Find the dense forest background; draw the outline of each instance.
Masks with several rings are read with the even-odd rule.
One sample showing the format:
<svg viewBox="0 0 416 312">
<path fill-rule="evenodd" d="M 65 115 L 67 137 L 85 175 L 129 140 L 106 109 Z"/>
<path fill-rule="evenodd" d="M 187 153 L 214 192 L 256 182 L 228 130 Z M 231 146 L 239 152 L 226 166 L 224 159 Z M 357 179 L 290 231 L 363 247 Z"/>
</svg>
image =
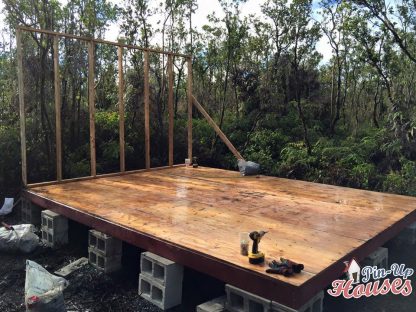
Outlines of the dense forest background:
<svg viewBox="0 0 416 312">
<path fill-rule="evenodd" d="M 298 0 L 266 0 L 261 5 L 262 16 L 241 17 L 240 11 L 243 1 L 218 0 L 225 14 L 220 19 L 214 14 L 208 15 L 208 23 L 201 30 L 195 29 L 193 17 L 198 8 L 195 0 L 166 0 L 155 10 L 147 0 L 128 0 L 120 7 L 104 0 L 76 0 L 63 4 L 55 0 L 3 0 L 6 30 L 2 35 L 0 46 L 0 185 L 1 193 L 16 193 L 21 185 L 18 101 L 16 63 L 15 26 L 22 25 L 103 39 L 110 24 L 117 23 L 120 28 L 120 40 L 130 44 L 163 49 L 193 55 L 193 92 L 201 104 L 207 109 L 245 158 L 260 163 L 264 174 L 416 196 L 416 110 L 416 3 L 411 0 L 384 1 Z M 53 180 L 56 175 L 53 76 L 53 37 L 26 33 L 23 38 L 29 182 Z M 62 99 L 63 147 L 64 178 L 89 175 L 89 136 L 87 80 L 87 45 L 76 40 L 61 39 L 59 44 Z M 118 136 L 117 51 L 115 47 L 97 44 L 95 58 L 97 166 L 98 173 L 117 171 L 119 162 Z M 139 51 L 125 53 L 126 151 L 126 169 L 144 168 L 143 91 L 143 55 Z M 151 55 L 151 166 L 167 165 L 167 98 L 166 57 Z M 194 111 L 194 152 L 201 164 L 236 169 L 236 161 L 203 118 Z M 186 156 L 186 62 L 175 57 L 175 163 L 183 163 Z M 323 37 L 330 43 L 332 56 L 329 62 L 323 64 L 315 44 Z M 157 47 L 150 43 L 153 37 L 161 38 Z"/>
</svg>

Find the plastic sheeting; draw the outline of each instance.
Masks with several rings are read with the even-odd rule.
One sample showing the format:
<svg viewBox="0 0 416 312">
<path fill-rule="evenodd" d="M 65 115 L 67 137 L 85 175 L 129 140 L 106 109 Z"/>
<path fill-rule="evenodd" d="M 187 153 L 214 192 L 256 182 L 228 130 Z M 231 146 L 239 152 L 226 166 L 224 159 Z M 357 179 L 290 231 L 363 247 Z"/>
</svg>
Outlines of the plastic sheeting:
<svg viewBox="0 0 416 312">
<path fill-rule="evenodd" d="M 14 225 L 13 230 L 9 230 L 4 227 L 0 228 L 0 251 L 13 252 L 18 252 L 29 253 L 33 251 L 39 244 L 39 237 L 35 233 L 35 227 L 30 224 L 23 224 L 19 225 Z"/>
<path fill-rule="evenodd" d="M 52 274 L 35 262 L 28 260 L 26 262 L 25 298 L 26 311 L 37 312 L 62 312 L 66 311 L 63 295 L 63 291 L 69 284 L 67 280 L 61 277 L 56 276 Z"/>
<path fill-rule="evenodd" d="M 0 210 L 0 216 L 3 216 L 8 214 L 12 212 L 14 202 L 14 198 L 5 198 L 5 201 L 1 209 Z"/>
<path fill-rule="evenodd" d="M 246 176 L 255 175 L 259 174 L 260 169 L 260 165 L 256 163 L 255 162 L 242 160 L 238 160 L 238 165 L 241 175 Z"/>
</svg>

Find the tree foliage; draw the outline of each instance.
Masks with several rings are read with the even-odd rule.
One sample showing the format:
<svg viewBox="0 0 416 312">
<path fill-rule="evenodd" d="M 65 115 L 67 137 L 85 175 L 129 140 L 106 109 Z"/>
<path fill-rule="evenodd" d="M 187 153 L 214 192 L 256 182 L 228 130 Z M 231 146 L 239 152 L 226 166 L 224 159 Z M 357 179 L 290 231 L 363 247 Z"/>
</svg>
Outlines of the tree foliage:
<svg viewBox="0 0 416 312">
<path fill-rule="evenodd" d="M 240 14 L 247 2 L 239 0 L 219 0 L 223 15 L 207 12 L 207 23 L 201 28 L 195 28 L 195 14 L 199 8 L 197 0 L 167 0 L 157 5 L 147 0 L 126 0 L 123 5 L 116 6 L 107 1 L 70 1 L 64 5 L 54 0 L 18 1 L 4 0 L 4 15 L 9 36 L 0 43 L 0 188 L 17 190 L 20 185 L 16 53 L 13 41 L 15 26 L 22 25 L 104 39 L 109 27 L 116 22 L 120 28 L 120 40 L 132 44 L 193 55 L 193 93 L 209 112 L 246 158 L 260 163 L 265 174 L 382 191 L 416 195 L 416 151 L 415 140 L 416 124 L 415 95 L 416 57 L 416 9 L 414 1 L 266 0 L 261 5 L 262 16 Z M 29 180 L 33 182 L 55 178 L 55 165 L 53 79 L 53 42 L 51 36 L 25 33 L 23 39 L 27 116 Z M 72 177 L 89 174 L 89 142 L 87 76 L 88 62 L 85 43 L 64 38 L 59 44 L 62 99 L 62 114 L 64 149 L 64 177 Z M 104 45 L 95 45 L 96 92 L 97 166 L 99 173 L 118 171 L 118 76 L 116 48 Z M 143 52 L 126 50 L 123 59 L 125 81 L 126 123 L 126 151 L 127 169 L 144 167 L 143 104 Z M 151 136 L 152 166 L 165 165 L 167 160 L 167 56 L 152 54 L 150 62 Z M 228 168 L 236 168 L 235 160 L 201 116 L 194 112 L 194 152 L 203 164 Z M 186 155 L 186 87 L 187 69 L 184 59 L 174 58 L 175 163 L 183 162 Z M 329 43 L 331 58 L 325 63 L 315 47 L 324 41 Z"/>
</svg>

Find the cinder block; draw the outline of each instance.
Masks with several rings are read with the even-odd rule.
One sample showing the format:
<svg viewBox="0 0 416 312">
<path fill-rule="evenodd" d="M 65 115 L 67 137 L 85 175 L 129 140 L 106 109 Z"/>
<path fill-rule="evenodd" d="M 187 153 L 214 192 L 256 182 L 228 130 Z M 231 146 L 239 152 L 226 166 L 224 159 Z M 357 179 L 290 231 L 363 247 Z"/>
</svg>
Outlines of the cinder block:
<svg viewBox="0 0 416 312">
<path fill-rule="evenodd" d="M 42 230 L 41 232 L 42 236 L 41 238 L 43 242 L 50 246 L 54 245 L 53 244 L 54 238 L 53 240 L 53 235 L 49 233 L 47 232 L 49 231 L 46 231 Z"/>
<path fill-rule="evenodd" d="M 271 311 L 274 312 L 322 312 L 323 310 L 323 306 L 324 292 L 320 291 L 305 304 L 300 308 L 296 310 L 286 306 L 277 302 L 272 301 L 272 306 Z"/>
<path fill-rule="evenodd" d="M 89 230 L 89 247 L 95 250 L 95 252 L 100 254 L 106 257 L 111 256 L 121 255 L 122 251 L 122 242 L 119 240 L 96 230 Z"/>
<path fill-rule="evenodd" d="M 67 218 L 52 211 L 48 210 L 41 211 L 41 224 L 42 240 L 48 245 L 54 248 L 68 243 L 68 222 Z"/>
<path fill-rule="evenodd" d="M 104 256 L 100 253 L 98 253 L 96 249 L 92 248 L 88 248 L 89 258 L 88 256 L 89 263 L 98 269 L 102 270 L 106 273 L 110 273 L 118 270 L 121 269 L 121 255 L 108 256 Z"/>
<path fill-rule="evenodd" d="M 68 227 L 68 222 L 67 218 L 54 212 L 50 210 L 43 210 L 41 213 L 41 224 L 43 228 L 54 231 L 54 232 L 59 231 L 67 231 Z"/>
<path fill-rule="evenodd" d="M 171 283 L 164 285 L 160 284 L 157 280 L 144 274 L 140 274 L 139 279 L 139 287 L 138 292 L 141 297 L 147 300 L 163 310 L 166 310 L 181 304 L 182 296 L 182 283 L 179 285 L 175 285 Z"/>
<path fill-rule="evenodd" d="M 145 275 L 155 280 L 162 285 L 166 285 L 171 284 L 182 287 L 183 273 L 183 266 L 165 258 L 159 256 L 150 252 L 143 252 L 141 255 L 141 274 Z"/>
<path fill-rule="evenodd" d="M 196 311 L 197 312 L 225 312 L 226 310 L 225 306 L 226 302 L 226 295 L 219 297 L 204 303 L 197 306 Z"/>
<path fill-rule="evenodd" d="M 226 303 L 226 307 L 227 311 L 234 312 L 266 312 L 270 311 L 271 305 L 271 300 L 266 299 L 233 286 L 228 284 L 227 283 L 225 289 L 227 298 Z"/>
<path fill-rule="evenodd" d="M 399 234 L 394 240 L 398 242 L 399 243 L 403 243 L 412 245 L 416 244 L 416 223 L 413 223 L 408 227 L 402 230 Z"/>
<path fill-rule="evenodd" d="M 30 201 L 24 198 L 22 199 L 21 208 L 21 219 L 22 223 L 27 224 L 32 224 L 37 227 L 40 226 L 41 222 L 41 209 Z"/>
<path fill-rule="evenodd" d="M 64 231 L 54 232 L 53 231 L 42 228 L 41 230 L 42 234 L 42 241 L 47 245 L 53 248 L 56 248 L 60 246 L 64 245 L 68 243 L 68 231 Z"/>
<path fill-rule="evenodd" d="M 377 268 L 381 268 L 388 269 L 389 265 L 388 264 L 388 248 L 383 247 L 379 247 L 378 249 L 364 259 L 361 263 L 363 267 L 366 266 L 377 266 Z"/>
</svg>

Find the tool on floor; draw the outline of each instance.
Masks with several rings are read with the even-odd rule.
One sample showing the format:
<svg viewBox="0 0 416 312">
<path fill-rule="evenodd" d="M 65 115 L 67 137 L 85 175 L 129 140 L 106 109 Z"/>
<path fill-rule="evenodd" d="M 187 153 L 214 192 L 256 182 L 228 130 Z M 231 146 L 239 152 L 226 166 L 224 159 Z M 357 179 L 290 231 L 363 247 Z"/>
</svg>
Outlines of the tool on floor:
<svg viewBox="0 0 416 312">
<path fill-rule="evenodd" d="M 278 274 L 283 275 L 286 277 L 293 275 L 293 270 L 292 268 L 285 265 L 282 265 L 278 262 L 274 260 L 269 264 L 270 269 L 266 269 L 266 273 L 274 274 Z"/>
<path fill-rule="evenodd" d="M 240 235 L 240 254 L 244 256 L 248 256 L 249 252 L 249 242 L 250 238 L 249 237 L 249 233 L 247 232 L 241 232 Z"/>
<path fill-rule="evenodd" d="M 285 258 L 281 257 L 280 259 L 282 264 L 283 264 L 287 266 L 292 268 L 294 272 L 295 273 L 299 273 L 304 269 L 304 265 L 303 264 L 299 264 L 295 262 Z"/>
<path fill-rule="evenodd" d="M 193 168 L 198 168 L 197 157 L 194 156 L 192 159 L 192 164 Z"/>
<path fill-rule="evenodd" d="M 274 260 L 268 264 L 270 268 L 266 270 L 266 273 L 275 274 L 279 274 L 283 275 L 287 277 L 292 275 L 295 273 L 299 273 L 304 269 L 304 265 L 303 264 L 299 264 L 295 262 L 285 258 L 281 257 L 280 262 L 275 260 Z"/>
<path fill-rule="evenodd" d="M 249 234 L 250 239 L 252 239 L 253 243 L 252 248 L 252 252 L 248 254 L 249 262 L 252 264 L 259 264 L 263 263 L 265 259 L 265 255 L 264 253 L 259 251 L 258 248 L 261 238 L 268 232 L 262 231 L 254 231 Z"/>
</svg>

